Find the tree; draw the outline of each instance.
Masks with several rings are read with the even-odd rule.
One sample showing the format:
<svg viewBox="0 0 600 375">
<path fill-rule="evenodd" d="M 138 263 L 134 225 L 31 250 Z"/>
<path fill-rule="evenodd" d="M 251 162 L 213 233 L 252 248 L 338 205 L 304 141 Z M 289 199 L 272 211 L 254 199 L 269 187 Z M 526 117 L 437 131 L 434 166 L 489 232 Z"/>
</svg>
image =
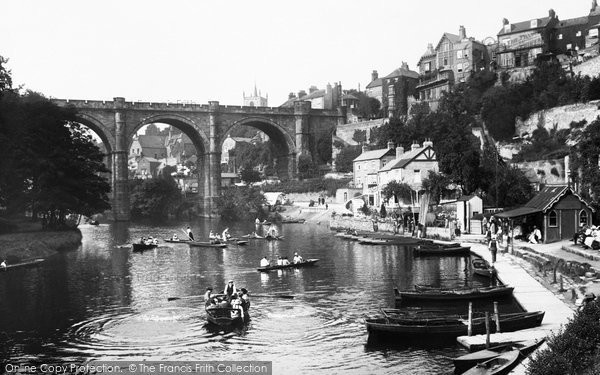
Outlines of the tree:
<svg viewBox="0 0 600 375">
<path fill-rule="evenodd" d="M 600 169 L 598 168 L 600 151 L 600 117 L 599 117 L 582 130 L 576 130 L 572 136 L 575 143 L 571 150 L 571 178 L 580 185 L 579 190 L 585 198 L 590 198 L 597 203 L 600 198 Z"/>
<path fill-rule="evenodd" d="M 385 205 L 382 202 L 380 210 L 380 216 L 381 218 L 385 218 L 387 215 L 387 213 Z"/>
<path fill-rule="evenodd" d="M 11 71 L 6 69 L 5 65 L 8 61 L 8 59 L 7 59 L 2 56 L 0 56 L 0 95 L 1 95 L 3 91 L 10 90 L 12 90 L 12 82 Z"/>
<path fill-rule="evenodd" d="M 130 181 L 131 187 L 131 215 L 133 219 L 153 218 L 166 219 L 170 213 L 175 213 L 181 200 L 181 193 L 174 178 L 156 178 Z"/>
<path fill-rule="evenodd" d="M 329 163 L 332 159 L 332 134 L 330 133 L 327 135 L 322 137 L 317 140 L 317 154 L 319 158 L 322 163 Z"/>
<path fill-rule="evenodd" d="M 352 172 L 353 170 L 353 160 L 357 158 L 362 152 L 362 147 L 358 145 L 359 146 L 347 146 L 343 148 L 338 154 L 336 160 L 336 170 L 343 173 Z"/>
<path fill-rule="evenodd" d="M 249 168 L 245 168 L 241 170 L 240 176 L 241 180 L 247 184 L 251 184 L 252 183 L 262 181 L 261 176 L 259 172 L 253 169 Z"/>
<path fill-rule="evenodd" d="M 315 166 L 310 155 L 302 154 L 299 156 L 298 163 L 298 171 L 301 179 L 307 178 L 311 176 L 314 172 Z"/>
<path fill-rule="evenodd" d="M 393 196 L 397 202 L 405 201 L 411 201 L 414 190 L 406 183 L 401 183 L 397 181 L 393 180 L 386 184 L 381 191 L 383 197 L 386 202 L 390 200 Z"/>
<path fill-rule="evenodd" d="M 362 144 L 366 143 L 367 140 L 366 135 L 366 130 L 362 130 L 358 129 L 354 132 L 352 139 L 359 144 Z"/>
<path fill-rule="evenodd" d="M 251 219 L 258 216 L 261 216 L 262 208 L 267 202 L 263 194 L 257 188 L 239 187 L 235 186 L 222 189 L 221 196 L 216 199 L 216 203 L 219 213 L 223 219 L 230 220 Z"/>
<path fill-rule="evenodd" d="M 451 183 L 449 178 L 443 174 L 432 171 L 429 171 L 428 175 L 429 176 L 422 181 L 422 189 L 430 193 L 431 201 L 432 204 L 439 204 L 441 198 L 448 195 L 452 190 L 448 188 Z"/>
</svg>

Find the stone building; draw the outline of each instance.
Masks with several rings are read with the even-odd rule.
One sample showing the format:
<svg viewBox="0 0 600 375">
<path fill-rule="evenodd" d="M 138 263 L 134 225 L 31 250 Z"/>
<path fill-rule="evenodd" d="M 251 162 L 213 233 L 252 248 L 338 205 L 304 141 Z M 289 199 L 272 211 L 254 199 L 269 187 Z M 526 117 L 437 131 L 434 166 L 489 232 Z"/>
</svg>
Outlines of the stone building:
<svg viewBox="0 0 600 375">
<path fill-rule="evenodd" d="M 376 70 L 372 71 L 371 81 L 366 87 L 365 94 L 380 101 L 382 112 L 384 117 L 397 117 L 407 114 L 410 98 L 416 96 L 416 89 L 419 79 L 419 75 L 417 72 L 410 70 L 406 62 L 402 62 L 401 66 L 383 78 L 379 78 Z"/>
<path fill-rule="evenodd" d="M 434 49 L 433 44 L 428 44 L 426 51 L 421 57 L 417 65 L 419 69 L 419 82 L 416 88 L 418 101 L 427 103 L 433 111 L 437 110 L 442 93 L 447 92 L 457 83 L 466 81 L 473 72 L 488 68 L 490 62 L 487 46 L 471 37 L 467 37 L 465 26 L 459 26 L 459 35 L 444 33 Z"/>
<path fill-rule="evenodd" d="M 340 107 L 342 103 L 342 88 L 341 83 L 336 82 L 333 87 L 328 83 L 325 89 L 319 89 L 314 85 L 309 88 L 308 94 L 303 90 L 299 91 L 298 94 L 290 93 L 287 101 L 279 107 L 293 107 L 296 100 L 311 101 L 311 108 L 316 109 L 336 109 Z"/>
</svg>

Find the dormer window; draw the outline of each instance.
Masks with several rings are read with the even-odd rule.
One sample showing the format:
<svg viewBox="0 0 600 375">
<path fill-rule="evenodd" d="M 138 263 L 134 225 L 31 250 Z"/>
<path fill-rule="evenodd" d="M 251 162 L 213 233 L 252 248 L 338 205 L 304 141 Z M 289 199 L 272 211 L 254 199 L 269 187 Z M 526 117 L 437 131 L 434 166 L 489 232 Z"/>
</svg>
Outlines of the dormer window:
<svg viewBox="0 0 600 375">
<path fill-rule="evenodd" d="M 510 32 L 511 30 L 511 25 L 507 23 L 507 24 L 504 25 L 504 32 Z"/>
<path fill-rule="evenodd" d="M 532 20 L 531 19 L 530 26 L 532 28 L 537 28 L 538 26 L 538 20 L 536 19 Z"/>
</svg>

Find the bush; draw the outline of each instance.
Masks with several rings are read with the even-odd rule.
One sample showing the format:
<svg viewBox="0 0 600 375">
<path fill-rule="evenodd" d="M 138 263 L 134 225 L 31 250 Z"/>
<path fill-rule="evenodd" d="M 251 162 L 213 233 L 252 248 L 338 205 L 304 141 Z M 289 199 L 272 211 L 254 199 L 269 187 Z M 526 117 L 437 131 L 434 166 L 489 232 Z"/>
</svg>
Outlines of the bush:
<svg viewBox="0 0 600 375">
<path fill-rule="evenodd" d="M 266 203 L 266 199 L 259 189 L 248 187 L 238 187 L 235 186 L 222 189 L 221 196 L 216 199 L 217 209 L 222 218 L 229 220 L 252 219 L 257 217 L 264 218 L 263 207 Z"/>
<path fill-rule="evenodd" d="M 600 342 L 600 305 L 597 300 L 588 304 L 569 321 L 559 333 L 551 336 L 548 340 L 548 348 L 538 352 L 530 362 L 527 369 L 529 375 L 553 375 L 576 374 L 597 374 L 600 369 L 599 353 L 598 349 Z"/>
</svg>

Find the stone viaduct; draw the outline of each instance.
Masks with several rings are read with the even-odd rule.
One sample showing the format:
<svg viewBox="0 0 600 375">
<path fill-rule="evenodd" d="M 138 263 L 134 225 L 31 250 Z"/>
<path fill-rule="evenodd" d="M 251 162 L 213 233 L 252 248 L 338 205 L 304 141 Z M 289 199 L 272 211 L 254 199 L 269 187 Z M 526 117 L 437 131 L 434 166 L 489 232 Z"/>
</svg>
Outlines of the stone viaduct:
<svg viewBox="0 0 600 375">
<path fill-rule="evenodd" d="M 198 161 L 199 181 L 198 208 L 202 216 L 215 216 L 214 199 L 220 195 L 221 187 L 221 155 L 222 143 L 227 133 L 236 127 L 243 126 L 253 127 L 267 134 L 278 150 L 276 157 L 276 166 L 279 176 L 292 179 L 296 177 L 297 162 L 300 155 L 310 155 L 315 161 L 316 153 L 316 140 L 324 136 L 330 137 L 338 125 L 344 123 L 345 115 L 344 107 L 337 110 L 312 109 L 310 101 L 295 101 L 293 108 L 224 106 L 213 100 L 208 105 L 175 103 L 128 102 L 123 98 L 117 97 L 110 101 L 100 101 L 52 99 L 54 103 L 60 106 L 72 106 L 77 110 L 79 122 L 96 132 L 102 140 L 107 150 L 108 164 L 111 174 L 113 219 L 117 221 L 128 221 L 130 217 L 128 182 L 128 153 L 135 134 L 142 126 L 152 123 L 164 123 L 178 128 L 190 138 L 196 147 Z"/>
</svg>

